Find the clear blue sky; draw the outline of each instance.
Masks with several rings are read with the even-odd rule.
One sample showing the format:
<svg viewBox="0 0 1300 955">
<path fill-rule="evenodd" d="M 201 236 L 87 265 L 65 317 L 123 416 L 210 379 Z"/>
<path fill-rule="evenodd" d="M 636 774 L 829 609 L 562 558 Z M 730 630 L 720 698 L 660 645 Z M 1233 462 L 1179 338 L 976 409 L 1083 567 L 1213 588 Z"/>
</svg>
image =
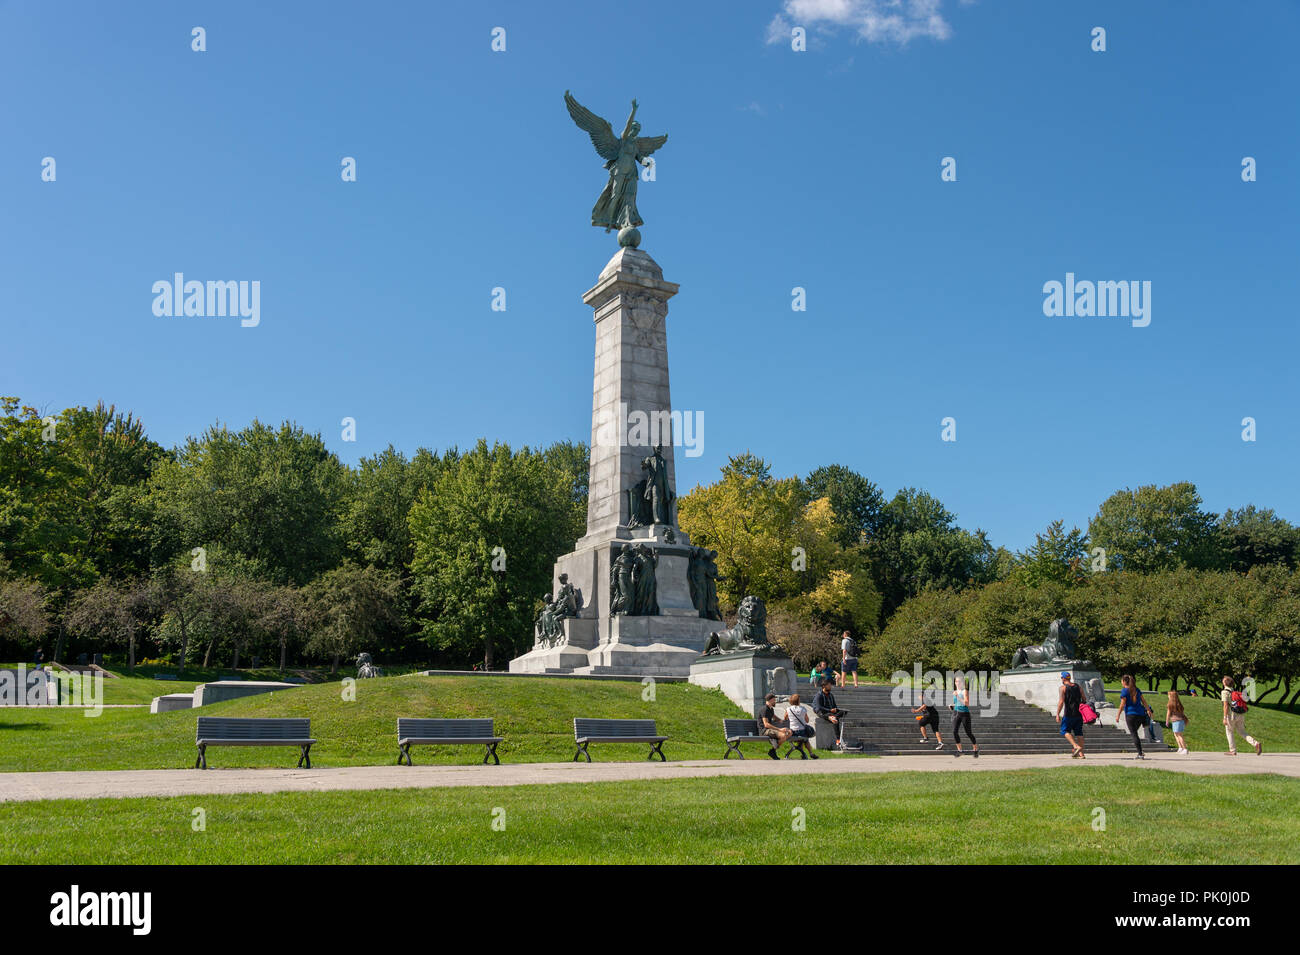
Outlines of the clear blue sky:
<svg viewBox="0 0 1300 955">
<path fill-rule="evenodd" d="M 1106 495 L 1123 486 L 1193 480 L 1213 510 L 1257 503 L 1299 522 L 1296 388 L 1300 147 L 1296 118 L 1300 9 L 1293 3 L 906 1 L 896 29 L 880 28 L 884 0 L 609 3 L 0 3 L 0 287 L 4 292 L 0 390 L 51 412 L 101 399 L 137 413 L 155 439 L 170 446 L 214 423 L 296 420 L 351 462 L 385 448 L 468 446 L 480 436 L 534 446 L 590 436 L 591 311 L 579 300 L 617 245 L 587 220 L 606 173 L 562 106 L 565 88 L 620 129 L 632 96 L 647 135 L 668 131 L 655 182 L 641 185 L 644 247 L 681 287 L 668 315 L 674 404 L 705 415 L 704 455 L 677 458 L 680 491 L 713 479 L 729 455 L 752 450 L 783 476 L 837 461 L 862 471 L 889 492 L 911 484 L 936 493 L 967 525 L 1017 550 L 1056 517 L 1083 526 Z M 151 284 L 180 270 L 189 278 L 261 281 L 261 325 L 242 329 L 237 319 L 154 317 Z M 1042 285 L 1070 271 L 1082 279 L 1151 281 L 1153 321 L 1044 317 Z M 808 51 L 768 39 L 790 23 L 807 25 Z M 341 157 L 357 158 L 358 182 L 340 181 Z M 1241 182 L 1242 157 L 1257 158 L 1258 182 Z M 942 157 L 957 159 L 957 182 L 940 182 Z M 1240 440 L 1242 417 L 1258 420 L 1258 442 Z M 207 29 L 207 52 L 191 52 L 191 27 Z M 808 311 L 791 312 L 792 287 L 807 288 Z M 490 311 L 492 287 L 507 289 L 507 312 Z M 340 441 L 342 417 L 357 419 L 357 442 Z M 957 418 L 957 442 L 939 440 L 944 416 Z M 1092 27 L 1106 27 L 1107 52 L 1090 50 Z M 57 159 L 57 182 L 40 181 L 44 156 Z M 496 26 L 506 28 L 506 53 L 489 49 Z"/>
</svg>

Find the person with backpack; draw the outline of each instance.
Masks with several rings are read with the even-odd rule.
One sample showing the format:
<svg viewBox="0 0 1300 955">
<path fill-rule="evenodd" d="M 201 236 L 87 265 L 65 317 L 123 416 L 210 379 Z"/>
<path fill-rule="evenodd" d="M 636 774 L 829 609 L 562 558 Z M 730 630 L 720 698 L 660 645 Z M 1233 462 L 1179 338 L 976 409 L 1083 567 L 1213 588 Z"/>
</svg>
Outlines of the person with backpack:
<svg viewBox="0 0 1300 955">
<path fill-rule="evenodd" d="M 1060 735 L 1066 738 L 1073 748 L 1072 758 L 1085 758 L 1084 749 L 1084 723 L 1080 708 L 1085 703 L 1081 688 L 1073 681 L 1070 671 L 1061 671 L 1061 684 L 1055 716 L 1060 721 Z"/>
<path fill-rule="evenodd" d="M 858 661 L 855 641 L 851 637 L 847 630 L 842 633 L 841 648 L 841 665 L 839 677 L 839 684 L 842 688 L 847 686 L 848 674 L 852 674 L 855 689 L 858 685 Z"/>
<path fill-rule="evenodd" d="M 1245 715 L 1248 709 L 1248 703 L 1244 695 L 1237 689 L 1231 676 L 1224 676 L 1222 682 L 1224 687 L 1221 693 L 1221 699 L 1223 703 L 1224 724 L 1229 747 L 1228 755 L 1237 756 L 1235 734 L 1243 737 L 1254 749 L 1257 755 L 1262 754 L 1262 744 L 1245 731 Z"/>
<path fill-rule="evenodd" d="M 1143 760 L 1145 759 L 1138 731 L 1149 722 L 1151 710 L 1137 686 L 1134 677 L 1126 674 L 1121 677 L 1122 687 L 1117 717 L 1117 725 L 1124 719 L 1133 738 L 1137 751 L 1136 759 Z"/>
<path fill-rule="evenodd" d="M 1187 717 L 1178 693 L 1171 689 L 1168 693 L 1166 720 L 1178 743 L 1178 754 L 1185 755 L 1189 752 L 1183 735 L 1186 727 Z"/>
</svg>

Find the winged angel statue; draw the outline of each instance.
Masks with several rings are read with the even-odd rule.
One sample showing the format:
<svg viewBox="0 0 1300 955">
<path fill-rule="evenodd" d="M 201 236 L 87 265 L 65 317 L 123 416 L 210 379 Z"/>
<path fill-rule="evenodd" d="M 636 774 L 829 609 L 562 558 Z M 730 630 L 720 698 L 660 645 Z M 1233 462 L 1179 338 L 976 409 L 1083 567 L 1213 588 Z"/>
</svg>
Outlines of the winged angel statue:
<svg viewBox="0 0 1300 955">
<path fill-rule="evenodd" d="M 639 137 L 640 124 L 635 121 L 637 102 L 632 99 L 632 109 L 621 137 L 616 137 L 609 122 L 595 115 L 580 104 L 566 91 L 565 104 L 576 125 L 590 136 L 593 145 L 609 172 L 609 180 L 592 211 L 592 226 L 604 227 L 607 232 L 618 228 L 620 245 L 636 247 L 641 238 L 636 227 L 644 224 L 635 205 L 639 173 L 638 164 L 642 163 L 666 142 L 668 136 Z"/>
</svg>

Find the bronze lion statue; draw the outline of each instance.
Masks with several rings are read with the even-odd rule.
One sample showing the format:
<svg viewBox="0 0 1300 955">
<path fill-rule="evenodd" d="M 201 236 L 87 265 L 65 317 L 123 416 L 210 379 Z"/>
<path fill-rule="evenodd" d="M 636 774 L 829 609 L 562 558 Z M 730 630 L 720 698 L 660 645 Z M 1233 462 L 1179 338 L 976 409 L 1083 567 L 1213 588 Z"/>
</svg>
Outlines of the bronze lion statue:
<svg viewBox="0 0 1300 955">
<path fill-rule="evenodd" d="M 713 655 L 755 649 L 776 649 L 767 639 L 765 604 L 761 598 L 751 595 L 745 597 L 740 603 L 736 625 L 730 629 L 711 633 L 702 655 Z"/>
<path fill-rule="evenodd" d="M 1051 623 L 1047 640 L 1043 644 L 1019 648 L 1014 655 L 1011 664 L 1011 669 L 1023 667 L 1050 667 L 1056 665 L 1076 662 L 1077 652 L 1075 642 L 1078 632 L 1065 618 L 1058 618 Z"/>
</svg>

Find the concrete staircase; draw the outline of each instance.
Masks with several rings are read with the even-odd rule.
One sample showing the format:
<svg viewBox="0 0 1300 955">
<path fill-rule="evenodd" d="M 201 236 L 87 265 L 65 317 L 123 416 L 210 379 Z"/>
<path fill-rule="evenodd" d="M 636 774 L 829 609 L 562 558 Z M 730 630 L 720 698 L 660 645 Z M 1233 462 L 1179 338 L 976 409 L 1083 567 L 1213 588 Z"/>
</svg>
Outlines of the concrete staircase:
<svg viewBox="0 0 1300 955">
<path fill-rule="evenodd" d="M 936 751 L 934 742 L 921 743 L 918 724 L 910 710 L 911 704 L 895 706 L 892 698 L 895 688 L 887 685 L 865 685 L 855 688 L 851 685 L 833 690 L 839 706 L 848 713 L 844 723 L 844 737 L 847 743 L 861 742 L 864 753 L 878 755 L 936 755 L 951 758 L 955 748 L 951 730 L 952 714 L 946 705 L 938 705 L 944 749 Z M 1059 726 L 1050 713 L 1000 692 L 996 716 L 982 715 L 977 707 L 972 706 L 972 724 L 982 752 L 1004 754 L 1070 754 L 1070 745 L 1059 733 Z M 1136 754 L 1131 737 L 1115 727 L 1115 709 L 1101 711 L 1099 721 L 1085 728 L 1085 749 L 1087 753 Z M 804 702 L 811 705 L 816 692 L 802 679 L 798 690 Z M 1144 748 L 1154 752 L 1167 751 L 1166 745 L 1143 740 Z M 971 747 L 963 732 L 963 752 L 969 752 Z"/>
</svg>

